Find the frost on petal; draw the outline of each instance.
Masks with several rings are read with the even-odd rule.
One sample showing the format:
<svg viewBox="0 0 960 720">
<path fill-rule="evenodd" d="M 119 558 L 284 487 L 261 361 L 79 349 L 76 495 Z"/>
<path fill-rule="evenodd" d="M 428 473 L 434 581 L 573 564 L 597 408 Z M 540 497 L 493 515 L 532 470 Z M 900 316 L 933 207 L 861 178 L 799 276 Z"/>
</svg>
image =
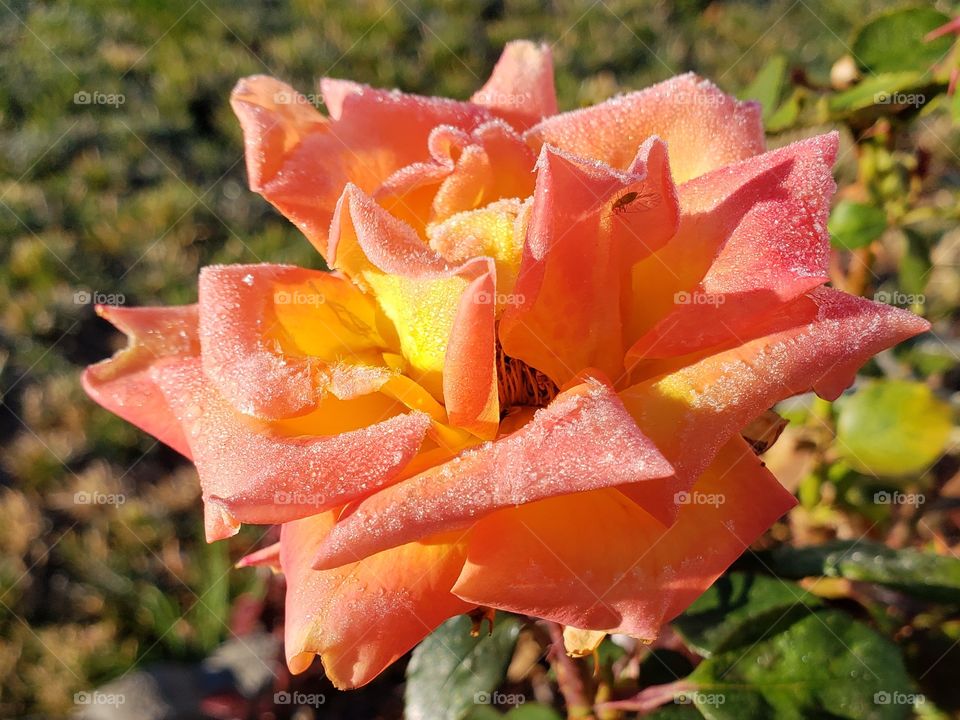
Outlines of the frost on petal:
<svg viewBox="0 0 960 720">
<path fill-rule="evenodd" d="M 327 391 L 342 398 L 377 390 L 392 374 L 382 363 L 382 352 L 389 348 L 378 327 L 376 305 L 346 279 L 333 274 L 290 266 L 264 265 L 208 266 L 201 271 L 199 286 L 200 339 L 204 372 L 223 396 L 241 412 L 264 419 L 276 419 L 303 414 L 314 409 Z"/>
<path fill-rule="evenodd" d="M 393 217 L 357 188 L 348 185 L 337 208 L 331 241 L 330 258 L 334 265 L 371 290 L 384 314 L 393 323 L 406 366 L 403 370 L 433 394 L 436 399 L 443 400 L 445 388 L 465 389 L 453 397 L 447 408 L 472 427 L 481 428 L 492 422 L 491 407 L 484 405 L 483 417 L 470 419 L 461 414 L 466 388 L 480 394 L 478 402 L 485 403 L 495 390 L 482 390 L 477 382 L 488 373 L 461 361 L 465 357 L 472 357 L 483 364 L 496 353 L 492 333 L 481 331 L 486 315 L 492 323 L 494 308 L 490 303 L 464 310 L 462 326 L 457 327 L 465 294 L 475 281 L 484 276 L 496 277 L 491 259 L 475 258 L 458 267 L 450 264 L 421 240 L 409 226 Z M 457 353 L 447 365 L 450 342 L 457 342 Z M 469 416 L 478 408 L 465 411 Z"/>
<path fill-rule="evenodd" d="M 782 399 L 811 390 L 828 399 L 834 399 L 852 382 L 857 369 L 873 355 L 929 328 L 927 321 L 905 311 L 820 286 L 780 311 L 768 334 L 714 354 L 706 355 L 685 366 L 683 358 L 676 361 L 674 369 L 623 391 L 619 395 L 643 431 L 675 467 L 675 475 L 663 481 L 653 481 L 628 489 L 629 495 L 649 509 L 662 507 L 679 492 L 687 491 L 724 443 L 758 415 Z"/>
<path fill-rule="evenodd" d="M 565 391 L 516 433 L 465 452 L 453 460 L 386 489 L 362 501 L 337 523 L 324 543 L 317 560 L 317 567 L 334 567 L 432 534 L 464 527 L 500 508 L 524 504 L 548 497 L 634 483 L 670 476 L 672 469 L 649 440 L 640 431 L 612 389 L 594 379 Z"/>
<path fill-rule="evenodd" d="M 333 210 L 345 184 L 351 181 L 370 193 L 398 169 L 415 162 L 428 160 L 427 137 L 434 126 L 444 124 L 472 129 L 494 118 L 491 112 L 476 105 L 378 90 L 346 81 L 325 79 L 320 86 L 330 118 L 321 115 L 307 98 L 280 81 L 263 75 L 240 80 L 231 95 L 231 103 L 244 131 L 246 157 L 251 186 L 300 228 L 322 254 L 327 250 L 327 235 Z"/>
<path fill-rule="evenodd" d="M 263 422 L 238 414 L 203 374 L 199 358 L 188 361 L 158 363 L 150 373 L 183 428 L 200 478 L 208 524 L 208 540 L 221 539 L 236 531 L 239 523 L 269 524 L 294 520 L 361 497 L 389 483 L 419 450 L 430 421 L 423 413 L 398 414 L 399 407 L 385 398 L 376 406 L 364 398 L 354 401 L 327 400 L 317 412 L 323 416 L 318 426 L 309 425 L 309 416 L 295 425 Z M 351 413 L 360 407 L 368 411 L 355 418 Z"/>
<path fill-rule="evenodd" d="M 425 236 L 429 224 L 440 222 L 456 214 L 485 207 L 504 199 L 520 200 L 533 192 L 536 155 L 516 132 L 502 121 L 488 122 L 469 133 L 450 126 L 439 126 L 433 129 L 428 140 L 432 161 L 416 163 L 402 168 L 388 178 L 372 195 L 377 203 L 391 214 L 413 228 L 419 236 Z"/>
<path fill-rule="evenodd" d="M 522 256 L 525 233 L 525 224 L 530 205 L 529 201 L 522 203 L 515 199 L 504 199 L 475 210 L 457 213 L 443 221 L 429 225 L 427 231 L 430 247 L 451 264 L 461 265 L 478 255 L 493 258 L 496 269 L 496 298 L 498 315 L 504 306 L 515 301 L 513 294 Z"/>
<path fill-rule="evenodd" d="M 440 185 L 433 201 L 433 220 L 441 221 L 457 213 L 476 209 L 505 198 L 524 199 L 534 192 L 536 156 L 527 144 L 508 126 L 501 122 L 491 122 L 475 130 L 468 139 L 469 144 L 451 147 L 448 161 L 452 164 L 451 172 Z"/>
<path fill-rule="evenodd" d="M 649 176 L 645 160 L 633 166 L 642 174 L 627 174 L 544 147 L 539 161 L 536 188 L 526 232 L 526 241 L 514 293 L 517 301 L 504 311 L 499 333 L 505 353 L 544 373 L 561 386 L 583 368 L 596 367 L 612 378 L 621 377 L 623 356 L 621 312 L 623 292 L 629 288 L 630 268 L 637 260 L 662 246 L 675 231 L 676 207 L 672 184 L 655 160 Z"/>
<path fill-rule="evenodd" d="M 97 305 L 96 312 L 126 334 L 128 345 L 111 357 L 85 369 L 81 381 L 88 395 L 100 405 L 135 425 L 189 458 L 189 446 L 177 420 L 164 397 L 150 376 L 150 367 L 164 358 L 195 358 L 199 353 L 197 306 L 191 305 L 179 307 L 149 307 L 131 308 Z"/>
<path fill-rule="evenodd" d="M 595 158 L 617 168 L 627 168 L 642 140 L 654 134 L 660 137 L 668 144 L 673 177 L 678 184 L 713 170 L 763 152 L 766 142 L 758 103 L 739 101 L 723 93 L 711 83 L 692 74 L 684 74 L 640 91 L 619 96 L 595 106 L 551 117 L 528 131 L 532 141 L 549 144 L 578 155 Z"/>
<path fill-rule="evenodd" d="M 280 557 L 287 584 L 285 623 L 285 653 L 291 673 L 300 673 L 308 668 L 316 655 L 320 655 L 328 678 L 339 688 L 357 687 L 367 683 L 449 617 L 470 611 L 473 607 L 452 595 L 449 590 L 463 565 L 463 547 L 453 538 L 432 538 L 430 542 L 409 544 L 333 570 L 319 571 L 311 569 L 312 560 L 334 521 L 334 513 L 325 513 L 282 525 Z"/>
<path fill-rule="evenodd" d="M 634 270 L 634 333 L 663 317 L 628 350 L 628 365 L 640 359 L 679 356 L 735 339 L 741 341 L 757 336 L 753 330 L 759 319 L 827 280 L 830 246 L 826 225 L 830 200 L 835 188 L 831 170 L 837 147 L 837 137 L 834 133 L 799 142 L 702 176 L 680 187 L 681 217 L 679 233 L 659 252 Z"/>
<path fill-rule="evenodd" d="M 472 96 L 471 101 L 488 107 L 500 113 L 518 127 L 523 128 L 557 112 L 557 103 L 554 85 L 554 76 L 551 52 L 549 46 L 522 40 L 508 42 L 490 77 L 483 87 Z"/>
<path fill-rule="evenodd" d="M 543 618 L 589 630 L 605 630 L 653 640 L 663 625 L 684 610 L 766 529 L 797 502 L 764 467 L 745 442 L 736 437 L 726 445 L 686 497 L 673 526 L 665 527 L 615 489 L 598 490 L 573 496 L 564 496 L 501 511 L 478 522 L 468 536 L 467 562 L 452 591 L 467 601 Z"/>
</svg>

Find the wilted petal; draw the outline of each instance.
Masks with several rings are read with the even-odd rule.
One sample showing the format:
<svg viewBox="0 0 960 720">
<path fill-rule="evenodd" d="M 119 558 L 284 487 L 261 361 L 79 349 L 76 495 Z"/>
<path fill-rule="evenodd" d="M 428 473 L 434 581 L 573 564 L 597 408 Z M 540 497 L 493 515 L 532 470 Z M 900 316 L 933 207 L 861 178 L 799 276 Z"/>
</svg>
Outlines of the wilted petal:
<svg viewBox="0 0 960 720">
<path fill-rule="evenodd" d="M 561 394 L 546 408 L 538 412 L 530 422 L 511 435 L 461 454 L 456 459 L 384 490 L 362 502 L 336 524 L 317 557 L 317 567 L 334 567 L 435 533 L 463 527 L 500 508 L 528 503 L 547 497 L 633 483 L 669 476 L 673 469 L 637 427 L 611 388 L 592 379 Z"/>
<path fill-rule="evenodd" d="M 652 135 L 660 136 L 668 144 L 674 181 L 680 183 L 713 170 L 763 152 L 765 143 L 760 106 L 753 102 L 740 102 L 722 92 L 711 83 L 692 74 L 675 77 L 641 91 L 622 95 L 595 106 L 550 117 L 529 131 L 532 140 L 553 145 L 571 153 L 592 158 L 617 168 L 626 169 L 634 156 L 639 142 Z"/>
<path fill-rule="evenodd" d="M 151 375 L 182 426 L 200 477 L 207 516 L 208 540 L 220 539 L 236 532 L 239 523 L 273 524 L 307 516 L 363 496 L 390 482 L 418 451 L 430 422 L 423 413 L 398 414 L 399 407 L 384 396 L 376 406 L 363 398 L 355 401 L 327 400 L 319 410 L 328 428 L 309 427 L 309 417 L 288 428 L 290 435 L 281 434 L 286 427 L 278 423 L 269 424 L 238 414 L 203 375 L 199 359 L 156 364 Z M 350 412 L 355 402 L 368 412 L 364 418 L 353 418 Z"/>
<path fill-rule="evenodd" d="M 199 354 L 197 305 L 177 307 L 150 307 L 130 308 L 98 305 L 95 311 L 127 335 L 128 345 L 111 357 L 87 368 L 82 375 L 83 387 L 93 400 L 188 457 L 190 450 L 179 423 L 150 374 L 150 368 L 157 362 L 166 358 L 191 359 Z"/>
<path fill-rule="evenodd" d="M 478 522 L 469 534 L 467 561 L 453 591 L 460 597 L 475 604 L 494 604 L 499 608 L 588 629 L 627 633 L 640 638 L 655 639 L 662 625 L 684 610 L 762 533 L 796 501 L 765 468 L 746 443 L 737 437 L 726 445 L 687 496 L 674 525 L 665 527 L 613 488 L 562 497 L 501 511 Z"/>
<path fill-rule="evenodd" d="M 634 272 L 635 297 L 633 302 L 640 326 L 648 325 L 669 307 L 666 316 L 640 338 L 628 352 L 628 362 L 643 359 L 678 356 L 734 339 L 740 342 L 757 336 L 751 332 L 758 319 L 827 280 L 830 245 L 826 225 L 831 197 L 835 189 L 831 171 L 837 148 L 836 133 L 814 137 L 712 172 L 679 187 L 682 213 L 678 234 L 654 256 L 647 259 Z"/>
<path fill-rule="evenodd" d="M 557 103 L 554 85 L 554 76 L 551 51 L 548 45 L 521 40 L 508 42 L 489 79 L 482 88 L 473 95 L 471 101 L 498 111 L 518 127 L 525 127 L 557 112 Z"/>
<path fill-rule="evenodd" d="M 285 650 L 288 664 L 293 674 L 307 670 L 315 655 L 320 654 L 328 678 L 339 688 L 357 687 L 368 682 L 399 657 L 408 651 L 447 618 L 471 610 L 472 606 L 455 597 L 449 591 L 463 564 L 463 548 L 456 538 L 435 538 L 430 542 L 409 544 L 334 570 L 319 571 L 311 569 L 311 562 L 334 522 L 333 512 L 283 524 L 281 532 L 281 563 L 287 582 L 285 625 Z"/>
</svg>

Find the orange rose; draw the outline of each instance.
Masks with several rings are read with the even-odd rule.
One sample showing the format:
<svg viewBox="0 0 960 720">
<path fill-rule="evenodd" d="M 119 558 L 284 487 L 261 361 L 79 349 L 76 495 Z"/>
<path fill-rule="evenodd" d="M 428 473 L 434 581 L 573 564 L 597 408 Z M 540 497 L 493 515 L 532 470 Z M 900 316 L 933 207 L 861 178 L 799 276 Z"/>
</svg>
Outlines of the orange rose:
<svg viewBox="0 0 960 720">
<path fill-rule="evenodd" d="M 193 459 L 202 481 L 207 539 L 227 538 L 243 523 L 283 523 L 280 544 L 246 562 L 278 562 L 287 578 L 286 653 L 292 671 L 303 671 L 319 653 L 333 683 L 349 688 L 369 681 L 446 618 L 482 605 L 550 619 L 570 627 L 650 637 L 694 600 L 754 539 L 795 503 L 738 435 L 745 425 L 780 399 L 810 390 L 834 399 L 871 355 L 929 327 L 911 314 L 824 287 L 830 250 L 826 228 L 837 136 L 824 134 L 765 154 L 759 107 L 733 99 L 691 74 L 581 110 L 557 115 L 550 56 L 545 46 L 510 43 L 487 84 L 467 102 L 413 96 L 332 79 L 321 83 L 326 116 L 277 79 L 253 76 L 238 83 L 231 102 L 244 128 L 249 182 L 307 235 L 334 272 L 273 265 L 211 266 L 201 272 L 197 306 L 98 310 L 129 336 L 129 347 L 84 373 L 91 397 Z"/>
</svg>

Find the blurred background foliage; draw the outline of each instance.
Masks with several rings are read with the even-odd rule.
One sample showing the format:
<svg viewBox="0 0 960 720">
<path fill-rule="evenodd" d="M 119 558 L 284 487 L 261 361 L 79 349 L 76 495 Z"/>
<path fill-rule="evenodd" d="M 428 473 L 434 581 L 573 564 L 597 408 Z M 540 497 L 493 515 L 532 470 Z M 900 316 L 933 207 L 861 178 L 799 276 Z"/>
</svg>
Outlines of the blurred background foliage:
<svg viewBox="0 0 960 720">
<path fill-rule="evenodd" d="M 814 667 L 851 656 L 819 630 L 834 627 L 849 645 L 883 659 L 891 677 L 835 690 L 846 706 L 816 694 L 787 698 L 799 717 L 959 717 L 960 636 L 960 470 L 957 426 L 960 216 L 960 96 L 948 92 L 957 60 L 952 33 L 923 39 L 957 9 L 943 0 L 917 7 L 877 0 L 676 0 L 552 0 L 364 0 L 354 3 L 197 0 L 3 0 L 0 9 L 0 481 L 0 717 L 58 716 L 75 710 L 74 694 L 156 661 L 195 663 L 227 639 L 255 627 L 277 631 L 278 578 L 229 566 L 246 552 L 269 542 L 271 530 L 246 529 L 230 542 L 204 545 L 195 473 L 176 454 L 84 398 L 78 370 L 118 349 L 121 339 L 93 313 L 91 298 L 138 305 L 195 301 L 197 272 L 203 264 L 268 261 L 320 267 L 319 259 L 296 230 L 246 187 L 239 127 L 228 105 L 229 90 L 240 76 L 267 72 L 310 94 L 319 76 L 329 75 L 421 93 L 465 98 L 483 82 L 507 39 L 541 39 L 553 45 L 561 109 L 575 108 L 693 69 L 732 93 L 761 100 L 772 147 L 832 126 L 842 130 L 838 196 L 831 223 L 834 286 L 918 311 L 935 323 L 933 332 L 870 363 L 856 387 L 834 404 L 803 397 L 779 409 L 792 422 L 766 460 L 802 502 L 723 583 L 743 602 L 731 613 L 728 594 L 710 591 L 655 648 L 611 644 L 576 667 L 598 703 L 690 676 L 707 687 L 737 681 L 725 704 L 674 701 L 658 717 L 769 717 L 785 700 L 759 688 L 785 670 L 784 659 L 748 631 L 809 600 L 822 623 L 798 621 L 776 635 Z M 462 696 L 506 687 L 532 701 L 508 714 L 515 720 L 558 717 L 547 705 L 563 706 L 554 681 L 566 666 L 543 655 L 551 640 L 542 629 L 506 623 L 504 631 L 464 648 L 465 657 L 483 643 L 491 672 L 467 675 Z M 398 717 L 403 689 L 402 669 L 390 671 L 372 687 L 322 708 L 325 717 Z M 432 661 L 425 643 L 407 689 L 412 715 L 439 702 L 415 670 Z M 229 717 L 311 712 L 265 704 L 207 706 L 208 714 Z M 448 687 L 446 717 L 498 718 L 502 711 L 455 701 Z M 925 693 L 926 703 L 864 704 L 864 696 L 896 690 Z M 756 663 L 733 674 L 724 659 L 732 647 L 757 653 Z M 608 706 L 597 711 L 600 718 L 629 717 L 637 708 Z M 440 631 L 463 634 L 458 619 Z"/>
</svg>

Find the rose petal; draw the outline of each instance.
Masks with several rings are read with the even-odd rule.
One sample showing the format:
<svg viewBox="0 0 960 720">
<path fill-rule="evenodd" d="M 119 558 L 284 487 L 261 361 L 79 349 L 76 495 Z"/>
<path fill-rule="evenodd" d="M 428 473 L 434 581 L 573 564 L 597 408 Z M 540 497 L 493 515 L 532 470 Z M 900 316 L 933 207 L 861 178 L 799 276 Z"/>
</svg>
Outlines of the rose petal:
<svg viewBox="0 0 960 720">
<path fill-rule="evenodd" d="M 628 353 L 629 361 L 683 355 L 734 338 L 741 341 L 752 338 L 751 328 L 759 318 L 828 280 L 830 245 L 826 225 L 830 199 L 836 187 L 830 172 L 837 150 L 837 135 L 833 133 L 798 142 L 732 166 L 714 171 L 680 186 L 682 217 L 679 232 L 656 256 L 646 260 L 634 273 L 637 313 L 648 318 L 640 324 L 648 324 L 671 301 L 670 312 L 635 343 Z M 662 294 L 659 304 L 649 301 L 654 289 Z"/>
<path fill-rule="evenodd" d="M 463 547 L 453 538 L 436 538 L 430 543 L 412 543 L 334 570 L 320 571 L 311 569 L 311 562 L 334 522 L 333 512 L 283 524 L 281 532 L 281 563 L 287 582 L 285 625 L 285 652 L 291 672 L 300 673 L 308 668 L 316 654 L 320 654 L 328 678 L 339 688 L 353 688 L 367 683 L 449 617 L 470 611 L 473 607 L 448 592 L 463 564 Z"/>
<path fill-rule="evenodd" d="M 231 103 L 244 131 L 246 156 L 251 189 L 260 193 L 301 229 L 321 254 L 327 251 L 328 231 L 334 208 L 346 182 L 352 182 L 371 193 L 395 171 L 414 162 L 428 161 L 427 138 L 433 127 L 443 124 L 472 129 L 494 118 L 493 114 L 480 106 L 441 99 L 420 97 L 392 91 L 378 90 L 346 81 L 324 79 L 320 88 L 331 116 L 329 120 L 316 111 L 309 100 L 284 83 L 262 75 L 241 79 L 231 95 Z"/>
<path fill-rule="evenodd" d="M 568 152 L 595 159 L 617 168 L 627 168 L 636 151 L 638 142 L 652 135 L 658 135 L 668 144 L 674 182 L 680 183 L 726 165 L 763 152 L 765 143 L 760 106 L 753 102 L 740 102 L 722 92 L 711 83 L 692 74 L 684 74 L 640 91 L 620 96 L 595 106 L 558 115 L 544 121 L 529 131 L 530 141 L 550 144 Z"/>
<path fill-rule="evenodd" d="M 675 476 L 661 481 L 655 480 L 627 489 L 629 495 L 656 514 L 678 492 L 687 491 L 726 441 L 758 415 L 783 399 L 812 389 L 827 399 L 835 399 L 853 380 L 856 370 L 876 353 L 930 328 L 926 321 L 906 311 L 822 287 L 817 288 L 780 311 L 775 332 L 701 358 L 688 365 L 636 385 L 619 394 L 644 433 L 650 437 L 675 469 Z"/>
<path fill-rule="evenodd" d="M 241 412 L 264 419 L 276 419 L 300 415 L 316 408 L 318 401 L 329 391 L 342 398 L 379 389 L 392 373 L 386 368 L 372 366 L 389 346 L 377 327 L 376 305 L 350 282 L 337 275 L 290 266 L 264 265 L 208 266 L 201 271 L 199 286 L 200 339 L 204 371 L 222 395 Z"/>
<path fill-rule="evenodd" d="M 525 127 L 557 112 L 552 56 L 549 46 L 521 40 L 507 43 L 488 81 L 471 97 L 471 102 L 497 110 L 518 127 Z"/>
<path fill-rule="evenodd" d="M 443 375 L 443 393 L 449 420 L 455 426 L 464 428 L 485 439 L 492 439 L 497 433 L 500 417 L 496 363 L 496 337 L 495 314 L 496 280 L 495 272 L 491 264 L 490 270 L 470 283 L 462 295 L 446 350 Z"/>
<path fill-rule="evenodd" d="M 458 267 L 452 266 L 420 240 L 411 228 L 395 218 L 353 186 L 348 186 L 336 210 L 330 249 L 331 262 L 358 281 L 370 287 L 384 313 L 394 324 L 403 356 L 410 365 L 404 370 L 440 400 L 444 398 L 444 388 L 457 391 L 446 404 L 448 412 L 484 436 L 490 435 L 494 406 L 489 404 L 489 398 L 496 394 L 495 375 L 488 374 L 485 364 L 495 356 L 495 339 L 492 333 L 482 328 L 492 323 L 494 308 L 491 304 L 467 305 L 460 316 L 465 297 L 474 297 L 478 291 L 473 284 L 492 282 L 496 275 L 492 259 L 476 258 Z M 452 342 L 456 348 L 455 355 L 447 354 Z M 458 327 L 458 315 L 463 324 Z"/>
<path fill-rule="evenodd" d="M 647 639 L 656 638 L 662 625 L 683 611 L 698 596 L 761 534 L 779 517 L 796 503 L 741 439 L 728 442 L 682 505 L 676 523 L 666 528 L 613 488 L 564 496 L 501 511 L 478 522 L 469 534 L 467 560 L 453 591 L 463 599 L 586 629 L 620 632 Z"/>
<path fill-rule="evenodd" d="M 97 314 L 109 321 L 127 336 L 128 345 L 111 357 L 87 368 L 82 375 L 82 384 L 88 395 L 100 405 L 140 428 L 189 458 L 190 450 L 179 423 L 150 375 L 151 366 L 163 358 L 193 358 L 199 354 L 197 306 L 191 305 L 179 307 L 149 307 L 131 308 L 111 306 L 96 306 Z"/>
<path fill-rule="evenodd" d="M 207 516 L 208 540 L 213 541 L 235 533 L 240 522 L 263 524 L 278 523 L 310 515 L 360 497 L 390 482 L 418 451 L 429 425 L 429 417 L 421 413 L 399 414 L 395 403 L 384 398 L 378 406 L 368 405 L 365 399 L 353 401 L 328 400 L 317 410 L 328 427 L 312 427 L 301 418 L 302 426 L 287 427 L 279 423 L 269 424 L 239 415 L 204 376 L 199 359 L 154 365 L 150 373 L 182 426 L 200 477 Z M 357 406 L 368 407 L 367 415 L 352 419 L 350 409 Z M 340 434 L 322 435 L 324 429 Z"/>
<path fill-rule="evenodd" d="M 500 338 L 505 353 L 541 371 L 561 386 L 583 368 L 594 367 L 615 378 L 622 376 L 623 360 L 621 309 L 632 263 L 666 243 L 675 228 L 675 212 L 646 214 L 649 205 L 669 205 L 674 197 L 672 185 L 664 173 L 626 174 L 543 147 L 538 166 L 537 184 L 527 231 L 526 243 L 515 290 L 518 302 L 505 310 L 500 326 Z M 640 205 L 633 209 L 625 198 Z"/>
<path fill-rule="evenodd" d="M 453 460 L 369 497 L 336 524 L 321 548 L 316 567 L 334 567 L 429 535 L 465 526 L 500 508 L 527 503 L 551 496 L 627 484 L 670 475 L 671 469 L 651 443 L 638 430 L 611 388 L 592 379 L 563 393 L 516 433 L 474 450 L 468 450 Z"/>
</svg>

